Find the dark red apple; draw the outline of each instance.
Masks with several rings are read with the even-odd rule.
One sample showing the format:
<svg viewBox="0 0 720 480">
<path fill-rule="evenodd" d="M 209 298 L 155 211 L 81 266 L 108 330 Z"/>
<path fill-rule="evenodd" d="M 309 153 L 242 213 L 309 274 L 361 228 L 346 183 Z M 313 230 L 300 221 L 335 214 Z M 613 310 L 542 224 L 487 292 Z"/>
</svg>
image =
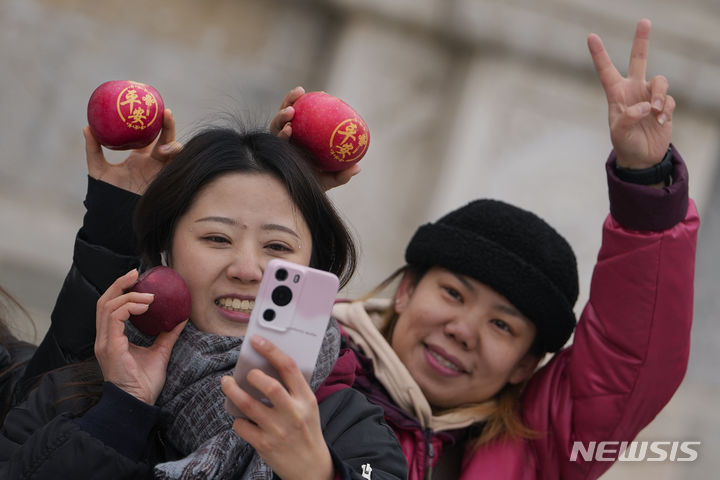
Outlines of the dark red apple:
<svg viewBox="0 0 720 480">
<path fill-rule="evenodd" d="M 156 89 L 151 86 L 138 82 L 126 80 L 116 80 L 103 83 L 94 90 L 89 100 L 87 110 L 88 123 L 92 133 L 99 142 L 106 147 L 115 150 L 125 150 L 142 148 L 153 142 L 162 128 L 164 105 L 162 98 Z"/>
<path fill-rule="evenodd" d="M 343 101 L 324 92 L 315 91 L 307 93 L 300 97 L 294 104 L 295 113 L 291 123 L 293 141 L 307 149 L 313 156 L 320 170 L 331 172 L 343 170 L 358 162 L 366 153 L 370 141 L 369 131 L 364 121 L 356 111 Z"/>
<path fill-rule="evenodd" d="M 154 299 L 145 313 L 130 317 L 131 321 L 139 330 L 147 335 L 154 336 L 164 331 L 170 331 L 179 323 L 187 319 L 191 311 L 191 300 L 189 291 L 183 278 L 172 268 L 164 266 L 157 266 L 140 274 L 136 283 L 130 290 L 142 293 L 154 293 Z"/>
</svg>

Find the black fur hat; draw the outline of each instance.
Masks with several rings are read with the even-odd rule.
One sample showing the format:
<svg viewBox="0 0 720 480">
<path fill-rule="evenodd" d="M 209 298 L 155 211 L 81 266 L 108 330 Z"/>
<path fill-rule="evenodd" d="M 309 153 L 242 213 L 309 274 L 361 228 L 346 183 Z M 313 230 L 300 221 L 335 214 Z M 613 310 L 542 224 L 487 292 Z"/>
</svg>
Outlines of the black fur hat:
<svg viewBox="0 0 720 480">
<path fill-rule="evenodd" d="M 537 342 L 547 352 L 556 352 L 566 343 L 573 331 L 576 323 L 573 307 L 578 295 L 578 277 L 576 259 L 572 249 L 566 240 L 541 218 L 530 212 L 497 200 L 481 199 L 472 202 L 444 216 L 434 223 L 425 224 L 418 228 L 407 247 L 405 257 L 409 264 L 421 266 L 440 266 L 475 279 L 489 286 L 505 297 L 537 326 Z"/>
</svg>

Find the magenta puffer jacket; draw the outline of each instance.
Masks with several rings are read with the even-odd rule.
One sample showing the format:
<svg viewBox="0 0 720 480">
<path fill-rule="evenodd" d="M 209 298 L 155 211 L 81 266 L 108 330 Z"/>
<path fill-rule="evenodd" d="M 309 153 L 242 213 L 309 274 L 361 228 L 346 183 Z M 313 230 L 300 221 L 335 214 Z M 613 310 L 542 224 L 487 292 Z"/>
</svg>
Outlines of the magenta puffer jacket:
<svg viewBox="0 0 720 480">
<path fill-rule="evenodd" d="M 592 278 L 589 299 L 576 328 L 573 343 L 558 353 L 532 377 L 523 395 L 522 413 L 525 423 L 539 434 L 537 439 L 495 442 L 474 450 L 460 451 L 456 458 L 461 464 L 453 476 L 462 480 L 497 479 L 509 480 L 532 479 L 596 479 L 610 467 L 618 454 L 611 449 L 597 453 L 598 443 L 631 441 L 656 416 L 672 397 L 684 377 L 689 355 L 693 300 L 694 262 L 699 221 L 696 207 L 688 198 L 688 178 L 684 163 L 674 149 L 673 185 L 662 190 L 625 183 L 613 175 L 614 155 L 607 162 L 611 215 L 604 221 L 602 244 Z M 416 421 L 392 402 L 360 353 L 356 352 L 359 375 L 354 386 L 385 408 L 385 415 L 400 441 L 410 468 L 410 480 L 428 479 L 449 445 L 463 441 L 468 432 L 434 432 L 421 429 Z"/>
<path fill-rule="evenodd" d="M 593 274 L 589 301 L 578 324 L 572 345 L 559 353 L 531 379 L 523 400 L 523 415 L 527 424 L 537 432 L 547 432 L 537 440 L 491 445 L 466 455 L 461 479 L 596 479 L 611 466 L 612 451 L 598 457 L 596 450 L 592 461 L 585 461 L 583 456 L 601 441 L 630 441 L 654 418 L 671 398 L 683 379 L 689 357 L 696 235 L 699 222 L 695 206 L 691 203 L 684 221 L 661 233 L 624 230 L 611 216 L 606 220 L 603 232 L 603 242 Z M 582 447 L 576 445 L 575 461 L 570 460 L 576 440 Z"/>
</svg>

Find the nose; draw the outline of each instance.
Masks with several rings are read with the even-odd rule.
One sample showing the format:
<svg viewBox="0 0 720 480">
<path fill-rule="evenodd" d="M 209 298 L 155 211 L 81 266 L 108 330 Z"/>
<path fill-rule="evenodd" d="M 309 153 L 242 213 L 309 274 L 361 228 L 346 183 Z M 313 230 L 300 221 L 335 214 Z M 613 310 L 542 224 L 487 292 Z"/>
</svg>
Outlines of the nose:
<svg viewBox="0 0 720 480">
<path fill-rule="evenodd" d="M 251 249 L 244 248 L 233 253 L 226 268 L 226 273 L 229 278 L 244 283 L 259 283 L 262 277 L 263 270 L 263 266 L 260 261 L 260 257 Z"/>
<path fill-rule="evenodd" d="M 474 322 L 466 318 L 456 318 L 444 324 L 444 334 L 461 345 L 464 350 L 472 350 L 477 347 L 479 339 L 477 330 L 474 326 Z"/>
</svg>

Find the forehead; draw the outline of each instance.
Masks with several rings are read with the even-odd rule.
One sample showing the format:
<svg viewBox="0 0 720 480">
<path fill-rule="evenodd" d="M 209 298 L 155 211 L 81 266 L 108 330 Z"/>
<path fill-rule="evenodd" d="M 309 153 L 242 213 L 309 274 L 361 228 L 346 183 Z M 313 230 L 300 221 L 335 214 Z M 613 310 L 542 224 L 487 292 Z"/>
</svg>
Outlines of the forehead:
<svg viewBox="0 0 720 480">
<path fill-rule="evenodd" d="M 223 216 L 247 223 L 254 220 L 266 222 L 271 220 L 276 221 L 283 219 L 287 222 L 305 225 L 305 220 L 282 182 L 273 176 L 265 173 L 243 173 L 233 172 L 218 177 L 203 187 L 196 195 L 190 208 L 186 213 L 185 217 L 195 217 L 199 215 Z"/>
</svg>

